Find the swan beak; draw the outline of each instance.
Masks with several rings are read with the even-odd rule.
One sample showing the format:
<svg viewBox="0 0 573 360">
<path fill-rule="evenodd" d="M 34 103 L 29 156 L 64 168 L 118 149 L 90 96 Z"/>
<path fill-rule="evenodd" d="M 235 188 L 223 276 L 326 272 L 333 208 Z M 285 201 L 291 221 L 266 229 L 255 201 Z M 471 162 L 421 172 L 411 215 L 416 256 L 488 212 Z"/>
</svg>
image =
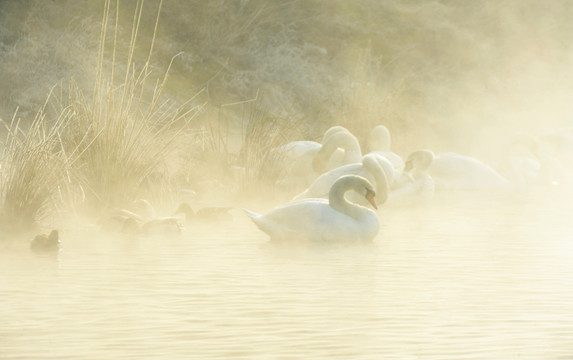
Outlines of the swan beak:
<svg viewBox="0 0 573 360">
<path fill-rule="evenodd" d="M 378 209 L 374 199 L 375 193 L 372 191 L 367 191 L 367 195 L 366 193 L 365 197 L 374 208 L 375 209 L 377 210 Z"/>
</svg>

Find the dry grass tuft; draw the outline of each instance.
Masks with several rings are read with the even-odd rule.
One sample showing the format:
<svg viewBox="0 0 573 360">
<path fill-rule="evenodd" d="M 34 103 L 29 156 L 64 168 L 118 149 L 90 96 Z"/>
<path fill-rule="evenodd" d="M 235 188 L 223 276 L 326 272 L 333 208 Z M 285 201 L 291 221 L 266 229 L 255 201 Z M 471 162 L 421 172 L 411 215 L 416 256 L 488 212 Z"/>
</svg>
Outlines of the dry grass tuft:
<svg viewBox="0 0 573 360">
<path fill-rule="evenodd" d="M 265 188 L 263 192 L 276 190 L 275 184 L 284 174 L 285 163 L 286 159 L 280 149 L 282 145 L 301 138 L 301 133 L 308 133 L 303 119 L 292 116 L 279 117 L 264 109 L 257 107 L 257 102 L 253 102 L 247 105 L 247 117 L 242 135 L 242 146 L 238 158 L 238 165 L 244 169 L 244 174 L 241 185 L 242 192 L 246 194 L 261 192 L 261 186 Z"/>
<path fill-rule="evenodd" d="M 156 190 L 166 188 L 169 182 L 167 167 L 170 158 L 174 156 L 177 150 L 175 139 L 185 128 L 179 124 L 197 112 L 198 108 L 190 105 L 192 100 L 180 105 L 162 99 L 171 63 L 164 75 L 149 85 L 153 78 L 150 63 L 156 33 L 151 40 L 148 61 L 138 69 L 133 56 L 136 49 L 138 33 L 144 1 L 138 1 L 135 11 L 130 44 L 125 64 L 119 65 L 116 49 L 118 24 L 114 25 L 113 46 L 111 50 L 111 63 L 106 68 L 106 43 L 108 24 L 113 14 L 111 1 L 107 0 L 103 21 L 96 82 L 92 98 L 85 97 L 81 90 L 72 83 L 65 98 L 60 99 L 61 111 L 69 113 L 69 124 L 62 133 L 62 141 L 67 151 L 72 151 L 76 157 L 73 165 L 75 177 L 85 191 L 87 210 L 99 211 L 126 204 L 139 197 L 153 197 Z M 160 4 L 156 22 L 156 32 L 161 8 Z M 118 20 L 118 8 L 116 3 L 115 19 Z M 120 75 L 124 80 L 117 82 Z"/>
<path fill-rule="evenodd" d="M 0 172 L 0 201 L 2 212 L 1 218 L 3 230 L 10 231 L 20 231 L 29 230 L 35 227 L 47 216 L 49 207 L 57 192 L 64 184 L 69 175 L 69 169 L 70 159 L 62 147 L 58 133 L 65 127 L 65 117 L 60 118 L 51 128 L 47 128 L 42 109 L 38 114 L 28 129 L 22 129 L 15 115 L 10 123 L 2 122 L 6 129 L 7 135 L 2 143 L 3 147 Z"/>
</svg>

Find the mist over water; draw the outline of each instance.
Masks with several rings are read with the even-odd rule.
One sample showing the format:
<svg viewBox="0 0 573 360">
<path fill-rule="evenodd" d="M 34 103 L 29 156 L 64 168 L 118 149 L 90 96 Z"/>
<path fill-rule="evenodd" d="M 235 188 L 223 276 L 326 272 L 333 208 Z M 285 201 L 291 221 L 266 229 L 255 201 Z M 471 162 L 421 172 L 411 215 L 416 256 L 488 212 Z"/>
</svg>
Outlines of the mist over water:
<svg viewBox="0 0 573 360">
<path fill-rule="evenodd" d="M 103 42 L 102 27 L 105 1 L 53 1 L 19 0 L 0 3 L 0 118 L 8 125 L 13 117 L 23 131 L 4 125 L 0 163 L 0 359 L 271 359 L 561 359 L 573 356 L 573 323 L 568 316 L 573 310 L 573 228 L 569 220 L 573 205 L 572 64 L 573 8 L 568 2 L 506 1 L 262 1 L 163 1 L 154 37 L 159 1 L 144 1 L 135 46 L 129 43 L 140 2 L 111 2 Z M 241 210 L 246 208 L 263 214 L 288 201 L 306 187 L 280 185 L 285 165 L 271 150 L 294 140 L 319 140 L 328 127 L 342 124 L 358 137 L 364 155 L 369 131 L 382 123 L 392 133 L 392 150 L 404 159 L 417 149 L 472 155 L 512 180 L 510 189 L 438 189 L 431 201 L 407 203 L 391 202 L 379 206 L 380 231 L 370 244 L 273 243 Z M 189 221 L 180 234 L 152 234 L 120 224 L 114 231 L 101 230 L 108 216 L 118 209 L 136 211 L 135 201 L 148 198 L 156 218 L 172 216 L 179 203 L 188 201 L 195 210 L 215 206 L 229 207 L 227 218 Z M 35 235 L 58 228 L 62 247 L 56 253 L 39 253 L 29 250 Z M 538 173 L 531 182 L 516 177 L 510 164 L 525 165 L 536 161 Z"/>
<path fill-rule="evenodd" d="M 566 317 L 572 310 L 571 230 L 567 213 L 571 211 L 570 201 L 558 207 L 556 200 L 504 202 L 481 198 L 463 202 L 448 200 L 425 207 L 381 212 L 382 230 L 372 244 L 331 246 L 280 246 L 269 244 L 265 235 L 241 217 L 221 226 L 194 227 L 177 238 L 144 238 L 134 241 L 84 233 L 68 233 L 57 260 L 26 253 L 2 252 L 2 359 L 47 358 L 191 358 L 214 359 L 239 358 L 355 358 L 362 359 L 419 357 L 424 359 L 495 358 L 567 358 L 571 353 L 572 322 Z"/>
</svg>

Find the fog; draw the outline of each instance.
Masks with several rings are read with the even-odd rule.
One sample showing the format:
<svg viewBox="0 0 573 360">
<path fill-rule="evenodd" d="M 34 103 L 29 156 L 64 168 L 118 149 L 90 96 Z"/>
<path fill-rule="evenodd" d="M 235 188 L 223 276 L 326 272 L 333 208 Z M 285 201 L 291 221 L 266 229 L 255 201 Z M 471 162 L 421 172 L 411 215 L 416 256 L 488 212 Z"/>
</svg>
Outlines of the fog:
<svg viewBox="0 0 573 360">
<path fill-rule="evenodd" d="M 154 72 L 161 75 L 174 55 L 183 52 L 174 62 L 166 96 L 176 101 L 183 101 L 206 88 L 206 103 L 214 110 L 203 113 L 203 118 L 217 117 L 217 106 L 259 98 L 258 106 L 273 115 L 301 121 L 310 127 L 308 137 L 316 137 L 332 124 L 345 124 L 362 137 L 373 124 L 384 123 L 396 137 L 395 145 L 406 152 L 419 145 L 476 152 L 483 151 L 484 141 L 490 149 L 490 137 L 499 142 L 514 131 L 536 132 L 567 124 L 571 92 L 568 71 L 571 65 L 571 46 L 570 7 L 565 1 L 546 6 L 533 1 L 488 1 L 477 4 L 461 4 L 448 1 L 434 2 L 362 1 L 354 5 L 343 1 L 330 2 L 216 1 L 208 2 L 166 0 L 163 5 L 153 57 Z M 71 78 L 78 82 L 83 91 L 90 91 L 96 67 L 103 3 L 84 1 L 11 1 L 2 3 L 2 59 L 0 71 L 3 91 L 0 112 L 3 119 L 10 119 L 16 107 L 29 119 L 43 103 L 50 88 Z M 157 2 L 144 3 L 141 32 L 137 43 L 135 64 L 145 63 L 158 6 Z M 126 51 L 133 17 L 133 4 L 121 3 L 119 53 Z M 232 109 L 234 117 L 241 117 L 241 109 Z"/>
<path fill-rule="evenodd" d="M 393 0 L 264 0 L 162 1 L 0 0 L 0 210 L 0 293 L 7 294 L 7 308 L 0 311 L 0 358 L 158 358 L 267 358 L 270 353 L 288 358 L 516 358 L 548 358 L 570 356 L 573 324 L 562 316 L 571 311 L 570 201 L 573 197 L 573 46 L 572 7 L 567 1 L 487 0 L 478 2 Z M 315 153 L 327 148 L 326 130 L 343 125 L 359 157 L 350 161 L 348 143 L 333 146 L 335 155 L 322 164 L 329 172 L 347 165 L 372 182 L 378 201 L 379 228 L 369 245 L 277 243 L 267 223 L 252 221 L 242 209 L 264 214 L 300 196 L 318 177 Z M 388 127 L 394 159 L 381 154 L 384 181 L 365 171 L 371 131 L 380 124 Z M 44 247 L 53 228 L 60 232 L 56 252 Z M 327 196 L 334 179 L 323 181 L 316 192 Z M 181 203 L 188 203 L 196 214 L 176 213 Z"/>
</svg>

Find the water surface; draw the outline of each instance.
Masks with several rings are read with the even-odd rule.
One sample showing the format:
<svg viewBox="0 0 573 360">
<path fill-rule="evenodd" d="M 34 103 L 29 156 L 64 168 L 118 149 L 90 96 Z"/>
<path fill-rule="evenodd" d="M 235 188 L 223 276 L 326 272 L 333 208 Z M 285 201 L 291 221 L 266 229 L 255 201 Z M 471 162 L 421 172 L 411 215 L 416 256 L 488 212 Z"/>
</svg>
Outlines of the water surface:
<svg viewBox="0 0 573 360">
<path fill-rule="evenodd" d="M 180 237 L 130 239 L 106 235 L 92 230 L 62 231 L 63 247 L 57 257 L 37 256 L 24 247 L 3 249 L 0 259 L 0 359 L 429 359 L 573 359 L 573 256 L 572 195 L 550 190 L 531 194 L 462 198 L 449 196 L 424 206 L 379 210 L 383 225 L 373 244 L 340 246 L 275 246 L 238 210 L 232 223 L 188 227 Z"/>
</svg>

